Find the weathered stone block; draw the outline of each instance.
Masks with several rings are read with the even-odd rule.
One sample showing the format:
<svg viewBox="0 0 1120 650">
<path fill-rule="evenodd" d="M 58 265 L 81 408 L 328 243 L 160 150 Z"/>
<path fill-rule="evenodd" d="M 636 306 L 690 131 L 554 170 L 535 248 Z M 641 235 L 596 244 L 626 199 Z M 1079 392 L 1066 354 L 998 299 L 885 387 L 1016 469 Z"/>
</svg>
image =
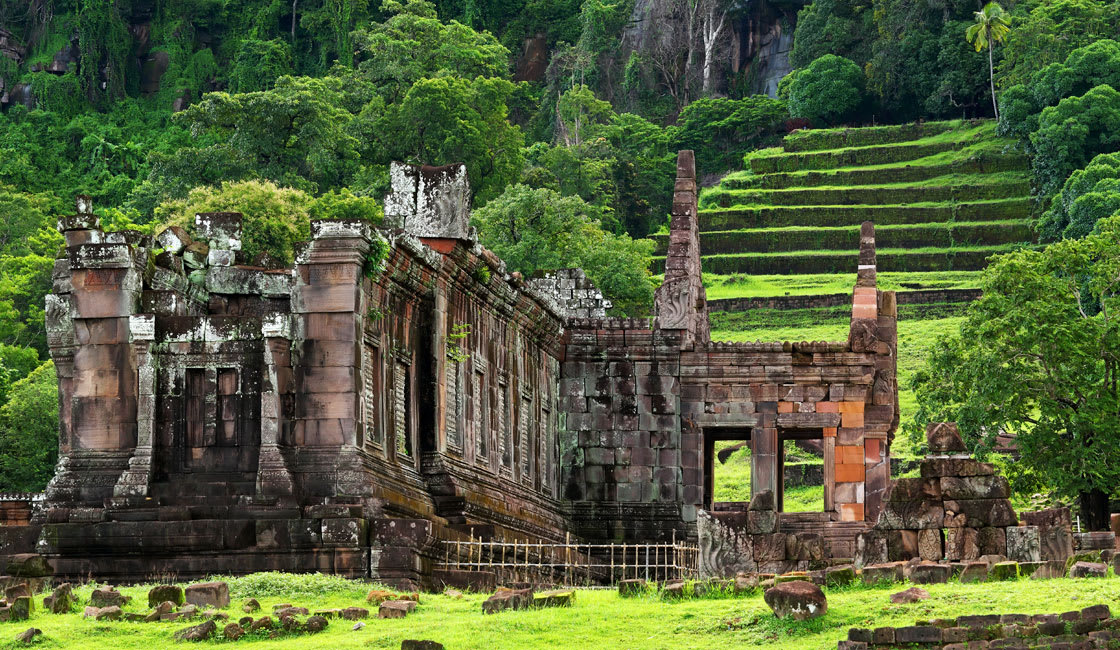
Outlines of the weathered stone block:
<svg viewBox="0 0 1120 650">
<path fill-rule="evenodd" d="M 1069 568 L 1069 578 L 1085 578 L 1106 577 L 1107 573 L 1107 565 L 1103 563 L 1085 562 L 1076 562 Z"/>
<path fill-rule="evenodd" d="M 184 592 L 182 588 L 176 585 L 160 585 L 150 589 L 148 593 L 148 604 L 149 608 L 154 608 L 166 601 L 172 602 L 176 606 L 184 604 L 185 600 Z"/>
<path fill-rule="evenodd" d="M 944 583 L 948 581 L 950 577 L 952 568 L 948 565 L 938 564 L 920 564 L 909 567 L 907 574 L 907 578 L 914 584 L 927 584 Z"/>
<path fill-rule="evenodd" d="M 904 566 L 900 563 L 893 563 L 889 564 L 885 564 L 866 566 L 861 570 L 861 578 L 863 583 L 867 585 L 875 585 L 884 582 L 890 583 L 901 582 L 904 580 Z"/>
<path fill-rule="evenodd" d="M 962 453 L 967 451 L 958 430 L 956 423 L 948 422 L 931 423 L 926 426 L 926 439 L 929 450 L 933 453 Z"/>
<path fill-rule="evenodd" d="M 928 457 L 921 460 L 919 465 L 921 476 L 929 478 L 936 477 L 946 477 L 988 476 L 996 474 L 995 467 L 989 463 L 985 463 L 967 458 L 948 458 Z"/>
<path fill-rule="evenodd" d="M 953 561 L 968 561 L 977 560 L 981 555 L 979 547 L 979 532 L 976 528 L 955 527 L 944 529 L 946 559 Z"/>
<path fill-rule="evenodd" d="M 1041 550 L 1039 532 L 1037 526 L 1011 526 L 1006 529 L 1006 554 L 1009 559 L 1019 562 L 1039 562 L 1041 558 Z"/>
<path fill-rule="evenodd" d="M 798 580 L 775 585 L 764 593 L 764 600 L 778 618 L 791 618 L 795 620 L 806 620 L 823 616 L 827 611 L 827 601 L 823 592 L 820 587 L 810 582 Z"/>
<path fill-rule="evenodd" d="M 936 501 L 921 501 L 899 502 L 885 502 L 878 521 L 877 527 L 886 530 L 914 530 L 930 528 L 941 528 L 944 517 L 944 509 L 941 503 Z"/>
<path fill-rule="evenodd" d="M 945 500 L 965 499 L 1005 499 L 1010 497 L 1010 489 L 1008 480 L 1004 476 L 993 475 L 989 476 L 946 476 L 940 478 L 940 491 Z"/>
<path fill-rule="evenodd" d="M 228 584 L 224 582 L 193 583 L 186 588 L 184 595 L 186 603 L 202 607 L 213 607 L 221 609 L 229 607 L 230 601 Z"/>
<path fill-rule="evenodd" d="M 953 517 L 957 515 L 964 515 L 965 519 L 964 525 L 968 527 L 982 528 L 987 527 L 1003 527 L 1017 525 L 1017 517 L 1008 500 L 1004 499 L 973 499 L 969 500 L 945 500 L 944 505 L 945 517 Z"/>
<path fill-rule="evenodd" d="M 891 481 L 886 489 L 883 501 L 889 502 L 935 501 L 941 499 L 941 484 L 938 478 L 900 478 Z"/>
<path fill-rule="evenodd" d="M 919 531 L 917 545 L 918 555 L 922 560 L 931 561 L 939 561 L 943 558 L 943 553 L 941 533 L 941 529 L 924 529 Z"/>
</svg>

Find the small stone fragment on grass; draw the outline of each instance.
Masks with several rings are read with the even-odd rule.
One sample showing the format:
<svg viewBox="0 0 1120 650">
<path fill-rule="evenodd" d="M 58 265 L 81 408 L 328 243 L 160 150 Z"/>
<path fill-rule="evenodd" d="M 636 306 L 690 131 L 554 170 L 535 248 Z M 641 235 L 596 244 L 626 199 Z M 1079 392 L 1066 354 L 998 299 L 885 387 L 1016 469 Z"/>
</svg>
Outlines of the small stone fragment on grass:
<svg viewBox="0 0 1120 650">
<path fill-rule="evenodd" d="M 371 604 L 379 605 L 383 602 L 395 599 L 395 594 L 389 591 L 374 589 L 367 593 L 367 602 Z"/>
<path fill-rule="evenodd" d="M 364 628 L 367 625 L 363 622 L 360 621 L 355 623 L 352 627 L 352 631 L 358 631 Z"/>
<path fill-rule="evenodd" d="M 252 622 L 249 629 L 253 632 L 264 629 L 272 629 L 274 626 L 274 621 L 271 616 L 264 616 Z"/>
<path fill-rule="evenodd" d="M 448 589 L 444 591 L 444 595 L 451 598 L 456 599 L 463 599 L 463 593 L 457 590 L 453 589 Z"/>
<path fill-rule="evenodd" d="M 806 620 L 823 616 L 827 611 L 827 600 L 820 587 L 808 581 L 801 580 L 778 584 L 764 593 L 764 600 L 778 618 L 792 618 L 796 620 Z"/>
<path fill-rule="evenodd" d="M 491 614 L 510 609 L 527 609 L 533 604 L 533 589 L 499 589 L 496 593 L 489 597 L 482 605 L 483 614 Z M 384 609 L 385 602 L 381 605 Z"/>
<path fill-rule="evenodd" d="M 259 601 L 254 598 L 250 598 L 244 603 L 242 607 L 242 611 L 248 614 L 257 613 L 261 608 Z"/>
<path fill-rule="evenodd" d="M 533 607 L 570 607 L 575 599 L 575 592 L 572 590 L 554 590 L 534 594 Z"/>
<path fill-rule="evenodd" d="M 289 616 L 305 616 L 310 613 L 308 609 L 309 608 L 290 606 L 274 610 L 274 615 L 279 618 L 283 618 Z"/>
<path fill-rule="evenodd" d="M 90 600 L 90 605 L 100 608 L 112 606 L 120 607 L 128 603 L 131 599 L 110 587 L 96 589 L 92 592 Z"/>
<path fill-rule="evenodd" d="M 31 644 L 43 633 L 40 629 L 32 627 L 18 635 L 16 638 L 17 642 L 25 644 Z"/>
<path fill-rule="evenodd" d="M 403 640 L 401 646 L 401 650 L 444 650 L 444 646 L 438 642 L 427 640 Z"/>
<path fill-rule="evenodd" d="M 236 641 L 246 634 L 242 626 L 236 623 L 228 623 L 223 630 L 223 637 L 232 641 Z"/>
<path fill-rule="evenodd" d="M 217 625 L 214 621 L 210 620 L 201 624 L 180 630 L 173 635 L 178 641 L 199 642 L 211 638 L 216 631 Z"/>
<path fill-rule="evenodd" d="M 916 587 L 912 587 L 902 591 L 890 595 L 890 602 L 894 604 L 910 604 L 924 600 L 929 598 L 929 594 L 926 590 Z"/>
<path fill-rule="evenodd" d="M 306 630 L 310 633 L 317 633 L 326 629 L 330 622 L 324 616 L 312 616 L 307 619 L 305 626 Z"/>
</svg>

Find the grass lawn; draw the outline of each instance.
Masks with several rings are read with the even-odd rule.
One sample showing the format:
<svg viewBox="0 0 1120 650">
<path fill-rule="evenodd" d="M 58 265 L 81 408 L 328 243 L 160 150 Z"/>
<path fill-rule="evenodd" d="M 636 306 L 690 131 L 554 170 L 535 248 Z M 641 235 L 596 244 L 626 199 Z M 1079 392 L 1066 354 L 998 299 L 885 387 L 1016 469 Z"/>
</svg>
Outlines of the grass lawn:
<svg viewBox="0 0 1120 650">
<path fill-rule="evenodd" d="M 912 626 L 916 619 L 946 618 L 969 614 L 1012 613 L 1058 613 L 1097 604 L 1115 604 L 1120 596 L 1120 579 L 1100 579 L 1032 581 L 1026 580 L 986 584 L 946 584 L 925 586 L 932 598 L 914 605 L 890 605 L 888 595 L 908 585 L 866 587 L 860 585 L 827 591 L 830 609 L 824 617 L 801 623 L 776 619 L 764 603 L 761 593 L 666 602 L 653 593 L 623 600 L 612 590 L 579 590 L 572 608 L 514 611 L 485 616 L 480 611 L 485 594 L 468 594 L 458 599 L 443 595 L 425 595 L 417 611 L 404 619 L 366 619 L 364 629 L 352 631 L 353 622 L 333 620 L 325 632 L 315 635 L 247 636 L 236 643 L 261 650 L 286 648 L 339 650 L 353 648 L 399 649 L 402 639 L 430 639 L 454 650 L 587 649 L 599 648 L 664 650 L 750 647 L 799 650 L 835 648 L 850 627 Z M 178 646 L 171 637 L 184 623 L 93 622 L 76 613 L 55 616 L 39 608 L 30 621 L 0 624 L 0 648 L 17 647 L 13 637 L 32 625 L 45 633 L 36 647 L 90 650 L 107 648 L 149 650 Z M 297 576 L 261 574 L 231 581 L 233 605 L 227 612 L 235 620 L 246 597 L 258 597 L 266 613 L 277 603 L 289 602 L 312 609 L 365 605 L 364 595 L 371 585 L 322 576 L 299 578 L 305 585 L 323 584 L 309 591 L 278 594 L 253 589 L 250 583 L 261 584 L 261 575 L 279 584 Z M 125 611 L 145 611 L 147 587 L 126 587 L 121 590 L 134 598 Z M 78 588 L 79 603 L 87 603 L 90 587 Z M 235 647 L 217 639 L 199 646 Z"/>
<path fill-rule="evenodd" d="M 704 273 L 703 278 L 708 300 L 749 297 L 768 297 L 792 295 L 841 294 L 851 295 L 857 275 L 853 272 L 840 274 L 758 275 L 742 274 L 723 275 Z M 940 271 L 936 272 L 881 272 L 876 275 L 879 289 L 902 291 L 917 289 L 954 289 L 977 288 L 981 272 L 973 271 Z"/>
</svg>

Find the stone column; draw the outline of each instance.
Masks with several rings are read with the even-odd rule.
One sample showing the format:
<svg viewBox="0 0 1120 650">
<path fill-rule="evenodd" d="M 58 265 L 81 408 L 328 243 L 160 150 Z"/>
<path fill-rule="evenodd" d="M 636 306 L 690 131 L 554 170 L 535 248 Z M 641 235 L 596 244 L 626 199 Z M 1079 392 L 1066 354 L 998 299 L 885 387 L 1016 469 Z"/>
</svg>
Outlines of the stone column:
<svg viewBox="0 0 1120 650">
<path fill-rule="evenodd" d="M 285 420 L 283 409 L 282 395 L 291 392 L 292 375 L 290 342 L 290 318 L 288 314 L 278 313 L 265 318 L 262 324 L 263 346 L 263 363 L 261 393 L 261 441 L 256 489 L 258 496 L 281 497 L 290 497 L 295 495 L 294 481 L 280 449 L 281 439 L 281 429 Z"/>
<path fill-rule="evenodd" d="M 366 496 L 371 494 L 359 453 L 359 437 L 361 378 L 359 373 L 365 314 L 362 296 L 363 272 L 373 235 L 369 224 L 359 220 L 320 220 L 311 223 L 312 241 L 297 260 L 297 274 L 292 306 L 294 322 L 300 335 L 293 337 L 295 381 L 296 410 L 291 445 L 323 451 L 317 458 L 315 453 L 301 453 L 301 465 L 305 456 L 321 479 L 308 488 L 318 496 Z M 292 471 L 304 471 L 295 466 Z"/>
<path fill-rule="evenodd" d="M 137 445 L 130 458 L 128 469 L 121 474 L 114 489 L 114 498 L 147 497 L 152 474 L 153 434 L 155 418 L 156 390 L 156 366 L 151 350 L 155 335 L 155 316 L 148 314 L 130 316 L 129 323 L 129 335 L 138 374 L 137 385 Z"/>
<path fill-rule="evenodd" d="M 698 194 L 694 155 L 690 149 L 678 152 L 677 169 L 671 218 L 670 239 L 666 258 L 664 281 L 656 292 L 654 310 L 657 329 L 682 331 L 682 347 L 688 348 L 695 344 L 706 344 L 710 339 L 706 293 L 701 280 L 701 270 L 697 200 Z"/>
<path fill-rule="evenodd" d="M 138 442 L 138 372 L 130 335 L 130 317 L 135 314 L 142 288 L 142 273 L 147 261 L 147 249 L 119 241 L 107 244 L 87 197 L 78 197 L 78 215 L 59 219 L 59 227 L 67 241 L 67 264 L 69 271 L 69 317 L 73 324 L 72 378 L 60 377 L 60 392 L 69 398 L 69 413 L 64 405 L 58 470 L 47 489 L 47 503 L 100 506 L 114 494 L 114 489 Z M 48 328 L 61 336 L 66 320 L 56 310 L 66 302 L 60 299 L 49 302 L 52 312 Z M 66 355 L 60 339 L 53 347 L 61 357 Z M 56 284 L 64 284 L 62 277 L 55 277 Z"/>
</svg>

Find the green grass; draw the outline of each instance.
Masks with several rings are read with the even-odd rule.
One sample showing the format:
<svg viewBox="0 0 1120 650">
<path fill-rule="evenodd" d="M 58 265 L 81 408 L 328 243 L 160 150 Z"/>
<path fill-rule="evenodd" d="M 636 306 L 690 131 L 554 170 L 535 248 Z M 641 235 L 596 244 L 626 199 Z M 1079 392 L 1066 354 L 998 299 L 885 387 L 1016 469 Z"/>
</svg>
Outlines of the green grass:
<svg viewBox="0 0 1120 650">
<path fill-rule="evenodd" d="M 708 300 L 750 297 L 763 297 L 829 294 L 851 294 L 856 280 L 856 272 L 840 274 L 756 275 L 743 274 L 723 275 L 704 273 L 703 279 Z M 918 289 L 965 289 L 978 288 L 980 273 L 975 271 L 944 271 L 940 272 L 881 272 L 876 276 L 879 289 L 902 291 Z"/>
<path fill-rule="evenodd" d="M 572 649 L 603 648 L 637 650 L 752 648 L 794 650 L 834 649 L 850 627 L 911 626 L 916 620 L 996 613 L 1059 613 L 1096 604 L 1115 604 L 1120 596 L 1120 580 L 1115 578 L 1093 579 L 1020 580 L 995 583 L 922 585 L 932 597 L 913 605 L 892 605 L 887 596 L 910 585 L 852 586 L 827 590 L 828 614 L 805 623 L 774 618 L 759 592 L 740 596 L 727 595 L 667 602 L 654 593 L 621 599 L 614 590 L 578 590 L 573 607 L 481 614 L 482 594 L 467 594 L 459 599 L 443 595 L 426 595 L 416 612 L 404 619 L 367 619 L 365 628 L 354 632 L 349 621 L 335 621 L 320 635 L 245 637 L 235 645 L 263 649 L 335 650 L 369 648 L 397 650 L 404 639 L 431 639 L 455 650 Z M 30 621 L 0 624 L 0 648 L 15 648 L 14 636 L 32 625 L 44 631 L 37 648 L 150 650 L 177 646 L 171 638 L 186 623 L 93 622 L 76 614 L 54 615 L 39 609 Z M 314 609 L 366 604 L 363 597 L 369 585 L 354 583 L 350 586 L 302 598 L 261 597 L 264 611 L 270 612 L 274 603 L 289 602 Z M 145 611 L 146 587 L 126 587 L 121 590 L 134 597 L 126 611 Z M 236 620 L 244 596 L 237 596 L 228 612 Z M 233 647 L 220 640 L 199 645 Z M 78 589 L 84 605 L 91 589 Z"/>
</svg>

